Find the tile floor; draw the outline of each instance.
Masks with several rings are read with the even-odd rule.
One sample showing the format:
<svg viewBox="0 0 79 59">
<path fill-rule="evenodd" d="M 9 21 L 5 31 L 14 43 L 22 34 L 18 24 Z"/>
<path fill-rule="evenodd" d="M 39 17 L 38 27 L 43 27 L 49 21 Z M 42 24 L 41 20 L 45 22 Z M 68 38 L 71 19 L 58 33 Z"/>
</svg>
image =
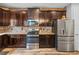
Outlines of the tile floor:
<svg viewBox="0 0 79 59">
<path fill-rule="evenodd" d="M 79 52 L 59 52 L 54 48 L 42 48 L 29 50 L 25 48 L 7 48 L 2 51 L 8 51 L 10 52 L 6 54 L 8 55 L 79 55 Z"/>
</svg>

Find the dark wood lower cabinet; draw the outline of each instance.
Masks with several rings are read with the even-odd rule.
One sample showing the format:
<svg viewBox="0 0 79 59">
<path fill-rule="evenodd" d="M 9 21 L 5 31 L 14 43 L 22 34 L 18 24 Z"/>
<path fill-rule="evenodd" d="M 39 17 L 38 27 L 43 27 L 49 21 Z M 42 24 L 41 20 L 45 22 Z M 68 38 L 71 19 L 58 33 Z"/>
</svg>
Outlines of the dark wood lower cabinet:
<svg viewBox="0 0 79 59">
<path fill-rule="evenodd" d="M 10 42 L 8 42 L 10 38 L 11 37 L 7 35 L 3 35 L 1 36 L 0 37 L 0 48 L 7 48 L 8 47 L 8 43 Z"/>
<path fill-rule="evenodd" d="M 1 36 L 0 37 L 0 49 L 5 48 L 25 48 L 26 47 L 25 44 L 26 46 L 25 39 L 26 41 L 25 37 L 27 36 L 23 35 L 3 35 Z"/>
<path fill-rule="evenodd" d="M 2 48 L 3 44 L 2 46 L 2 36 L 0 36 L 0 52 L 5 48 Z"/>
<path fill-rule="evenodd" d="M 0 37 L 0 48 L 26 48 L 26 35 L 3 35 L 1 36 Z M 39 35 L 39 48 L 55 48 L 55 35 Z"/>
<path fill-rule="evenodd" d="M 2 37 L 0 35 L 0 49 L 2 46 Z"/>
<path fill-rule="evenodd" d="M 25 44 L 25 35 L 10 35 L 10 38 L 8 48 L 25 48 L 26 47 Z"/>
<path fill-rule="evenodd" d="M 39 38 L 39 48 L 55 48 L 55 36 L 53 35 L 40 35 Z"/>
</svg>

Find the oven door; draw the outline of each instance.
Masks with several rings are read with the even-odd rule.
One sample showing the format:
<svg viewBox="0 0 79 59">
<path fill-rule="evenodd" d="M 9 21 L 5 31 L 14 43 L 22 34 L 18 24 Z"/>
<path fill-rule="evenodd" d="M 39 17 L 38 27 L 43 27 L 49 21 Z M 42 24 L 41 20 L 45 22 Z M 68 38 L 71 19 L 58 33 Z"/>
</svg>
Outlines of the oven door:
<svg viewBox="0 0 79 59">
<path fill-rule="evenodd" d="M 26 43 L 27 41 L 26 46 L 26 48 L 29 49 L 38 49 L 39 47 L 39 35 L 27 35 Z"/>
<path fill-rule="evenodd" d="M 26 38 L 26 48 L 29 49 L 35 49 L 39 48 L 39 31 L 35 30 L 31 30 L 27 33 Z"/>
</svg>

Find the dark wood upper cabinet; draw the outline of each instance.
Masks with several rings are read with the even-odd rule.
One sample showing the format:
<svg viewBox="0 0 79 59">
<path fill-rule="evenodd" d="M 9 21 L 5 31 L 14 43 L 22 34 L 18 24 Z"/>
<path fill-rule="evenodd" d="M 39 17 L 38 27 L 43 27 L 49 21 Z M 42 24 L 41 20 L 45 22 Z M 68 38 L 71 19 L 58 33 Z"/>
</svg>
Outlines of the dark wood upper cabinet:
<svg viewBox="0 0 79 59">
<path fill-rule="evenodd" d="M 0 10 L 0 27 L 3 23 L 3 19 L 2 21 L 3 17 L 3 13 L 1 8 Z"/>
<path fill-rule="evenodd" d="M 39 26 L 52 26 L 53 24 L 53 19 L 54 19 L 51 12 L 49 12 L 45 11 L 47 12 L 42 12 L 39 14 L 39 18 L 41 23 L 40 22 Z M 55 15 L 54 17 L 56 17 Z M 42 23 L 42 21 L 43 21 L 43 22 Z"/>
<path fill-rule="evenodd" d="M 28 16 L 27 13 L 23 13 L 19 12 L 20 13 L 16 13 L 16 18 L 17 22 L 16 26 L 24 26 L 24 21 L 27 20 Z"/>
<path fill-rule="evenodd" d="M 3 25 L 5 26 L 9 26 L 10 24 L 10 12 L 6 11 L 4 11 L 3 14 Z"/>
<path fill-rule="evenodd" d="M 56 12 L 57 14 L 57 18 L 60 19 L 61 19 L 63 15 L 66 16 L 66 11 L 60 11 Z"/>
<path fill-rule="evenodd" d="M 29 18 L 38 19 L 44 21 L 49 21 L 47 22 L 43 22 L 38 25 L 40 26 L 52 26 L 53 24 L 53 20 L 61 19 L 64 14 L 66 17 L 66 11 L 42 11 L 38 9 L 32 9 L 24 10 L 16 11 L 16 9 L 13 13 L 11 10 L 5 10 L 1 8 L 0 9 L 0 26 L 9 26 L 10 25 L 10 21 L 11 19 L 16 20 L 16 26 L 24 26 L 24 21 L 28 19 Z M 39 11 L 39 12 L 38 13 L 38 11 Z M 24 12 L 25 12 L 25 13 L 24 14 Z"/>
<path fill-rule="evenodd" d="M 0 26 L 9 26 L 10 24 L 10 11 L 5 11 L 7 10 L 0 9 Z"/>
<path fill-rule="evenodd" d="M 66 16 L 66 12 L 64 11 L 41 11 L 39 15 L 39 17 L 40 21 L 44 21 L 38 25 L 41 26 L 53 26 L 54 25 L 54 21 L 57 22 L 54 20 L 61 19 L 63 15 Z M 48 21 L 48 22 L 45 21 L 49 20 Z"/>
</svg>

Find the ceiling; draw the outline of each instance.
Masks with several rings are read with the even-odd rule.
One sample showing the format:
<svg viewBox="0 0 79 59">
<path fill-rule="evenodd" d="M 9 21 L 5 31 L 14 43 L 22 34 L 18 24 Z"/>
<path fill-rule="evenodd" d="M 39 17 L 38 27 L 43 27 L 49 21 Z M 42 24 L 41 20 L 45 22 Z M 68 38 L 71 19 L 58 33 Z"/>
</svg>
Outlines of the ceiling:
<svg viewBox="0 0 79 59">
<path fill-rule="evenodd" d="M 66 7 L 69 3 L 0 3 L 0 7 L 4 7 L 13 8 L 62 8 Z"/>
</svg>

